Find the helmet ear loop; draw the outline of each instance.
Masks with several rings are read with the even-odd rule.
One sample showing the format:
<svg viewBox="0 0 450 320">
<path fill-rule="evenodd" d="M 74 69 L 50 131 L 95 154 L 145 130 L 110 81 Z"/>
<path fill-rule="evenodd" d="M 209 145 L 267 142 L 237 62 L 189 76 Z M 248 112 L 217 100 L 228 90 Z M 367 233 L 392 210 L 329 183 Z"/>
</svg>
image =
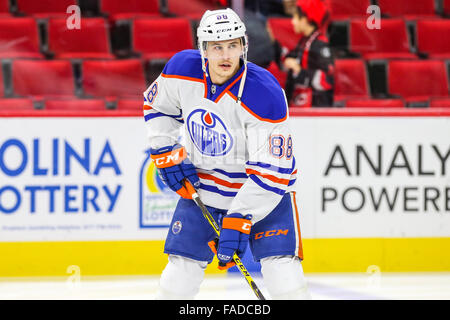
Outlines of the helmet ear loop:
<svg viewBox="0 0 450 320">
<path fill-rule="evenodd" d="M 248 45 L 248 39 L 247 35 L 244 35 L 246 36 L 241 38 L 243 43 L 244 50 L 243 52 L 244 68 L 243 75 L 241 79 L 239 89 L 237 98 L 236 102 L 240 104 L 241 100 L 245 83 L 246 79 L 247 71 L 247 65 Z"/>
<path fill-rule="evenodd" d="M 246 34 L 243 38 L 242 36 L 241 39 L 243 46 L 243 56 L 244 64 L 247 65 L 248 51 L 248 37 Z"/>
<path fill-rule="evenodd" d="M 205 54 L 206 48 L 205 48 L 207 44 L 203 42 L 199 41 L 198 43 L 198 47 L 201 55 L 202 65 L 202 69 L 206 77 L 208 77 L 208 74 L 206 69 Z"/>
</svg>

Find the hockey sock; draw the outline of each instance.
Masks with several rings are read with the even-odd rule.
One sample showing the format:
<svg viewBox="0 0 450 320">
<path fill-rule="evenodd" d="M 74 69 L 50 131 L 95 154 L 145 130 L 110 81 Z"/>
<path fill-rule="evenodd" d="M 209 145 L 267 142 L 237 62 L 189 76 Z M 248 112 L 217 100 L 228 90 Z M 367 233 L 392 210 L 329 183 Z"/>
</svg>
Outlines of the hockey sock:
<svg viewBox="0 0 450 320">
<path fill-rule="evenodd" d="M 276 300 L 280 299 L 285 300 L 297 300 L 311 299 L 310 295 L 307 288 L 306 281 L 304 277 L 301 262 L 298 257 L 290 256 L 273 256 L 261 259 L 261 270 L 267 290 L 268 290 L 271 297 Z"/>
</svg>

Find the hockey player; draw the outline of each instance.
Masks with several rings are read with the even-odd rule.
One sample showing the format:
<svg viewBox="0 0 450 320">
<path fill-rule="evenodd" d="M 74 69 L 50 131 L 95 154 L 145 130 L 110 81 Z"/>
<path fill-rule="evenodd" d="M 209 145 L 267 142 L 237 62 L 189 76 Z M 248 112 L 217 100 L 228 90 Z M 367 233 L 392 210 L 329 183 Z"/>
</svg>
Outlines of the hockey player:
<svg viewBox="0 0 450 320">
<path fill-rule="evenodd" d="M 291 105 L 299 107 L 308 107 L 315 106 L 320 107 L 333 106 L 334 64 L 327 38 L 324 34 L 328 17 L 328 11 L 322 0 L 298 0 L 292 18 L 292 23 L 295 33 L 302 34 L 302 37 L 294 50 L 288 53 L 283 62 L 284 68 L 290 71 L 288 77 L 286 84 L 286 93 L 289 98 Z"/>
<path fill-rule="evenodd" d="M 293 144 L 288 125 L 288 111 L 284 93 L 275 79 L 269 72 L 247 61 L 248 46 L 245 26 L 235 12 L 229 9 L 206 11 L 197 30 L 199 50 L 185 50 L 174 55 L 166 65 L 162 73 L 144 93 L 144 114 L 147 125 L 152 158 L 163 181 L 181 196 L 174 213 L 163 251 L 168 254 L 168 263 L 161 276 L 157 299 L 193 299 L 199 290 L 207 264 L 212 261 L 214 255 L 207 243 L 215 239 L 215 233 L 185 189 L 185 179 L 195 187 L 200 197 L 222 228 L 216 250 L 220 268 L 229 268 L 234 252 L 242 256 L 249 242 L 254 259 L 261 262 L 263 278 L 270 295 L 275 299 L 301 299 L 309 297 L 301 265 L 302 251 L 298 214 L 294 189 L 297 173 L 293 151 Z M 184 140 L 182 146 L 178 138 L 181 126 Z"/>
</svg>

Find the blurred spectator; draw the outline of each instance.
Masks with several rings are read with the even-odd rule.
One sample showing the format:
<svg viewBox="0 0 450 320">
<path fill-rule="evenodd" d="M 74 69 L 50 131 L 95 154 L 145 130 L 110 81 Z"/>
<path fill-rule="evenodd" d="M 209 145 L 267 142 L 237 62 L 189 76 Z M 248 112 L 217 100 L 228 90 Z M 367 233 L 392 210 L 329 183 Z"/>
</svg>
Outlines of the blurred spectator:
<svg viewBox="0 0 450 320">
<path fill-rule="evenodd" d="M 252 43 L 249 47 L 248 56 L 248 60 L 264 68 L 268 67 L 271 62 L 275 59 L 275 49 L 266 27 L 266 23 L 257 17 L 256 13 L 245 9 L 245 13 L 244 20 L 246 25 L 249 43 Z"/>
<path fill-rule="evenodd" d="M 285 2 L 291 2 L 294 0 L 245 0 L 245 9 L 253 12 L 257 14 L 260 18 L 265 19 L 270 16 L 287 16 L 288 14 L 285 9 Z"/>
<path fill-rule="evenodd" d="M 329 14 L 325 4 L 320 0 L 298 0 L 292 17 L 292 23 L 295 33 L 303 35 L 295 49 L 290 52 L 285 56 L 281 56 L 280 61 L 282 68 L 288 72 L 288 76 L 286 84 L 286 94 L 291 106 L 304 107 L 325 107 L 333 105 L 333 93 L 334 81 L 333 77 L 334 63 L 328 41 L 324 31 L 326 27 Z"/>
<path fill-rule="evenodd" d="M 295 10 L 296 10 L 296 0 L 282 0 L 283 7 L 285 15 L 287 16 L 291 16 L 293 15 Z"/>
</svg>

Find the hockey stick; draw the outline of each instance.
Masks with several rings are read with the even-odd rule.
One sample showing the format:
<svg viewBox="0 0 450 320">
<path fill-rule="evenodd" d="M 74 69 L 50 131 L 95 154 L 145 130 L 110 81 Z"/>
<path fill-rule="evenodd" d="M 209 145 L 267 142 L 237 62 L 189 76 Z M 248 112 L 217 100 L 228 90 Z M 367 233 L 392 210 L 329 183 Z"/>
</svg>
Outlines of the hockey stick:
<svg viewBox="0 0 450 320">
<path fill-rule="evenodd" d="M 187 180 L 185 180 L 185 186 L 194 201 L 201 210 L 203 215 L 213 228 L 217 236 L 220 236 L 220 229 L 218 225 L 202 201 L 194 188 L 191 183 Z M 233 260 L 238 268 L 253 291 L 259 300 L 266 300 L 249 273 L 236 253 L 233 254 Z"/>
</svg>

